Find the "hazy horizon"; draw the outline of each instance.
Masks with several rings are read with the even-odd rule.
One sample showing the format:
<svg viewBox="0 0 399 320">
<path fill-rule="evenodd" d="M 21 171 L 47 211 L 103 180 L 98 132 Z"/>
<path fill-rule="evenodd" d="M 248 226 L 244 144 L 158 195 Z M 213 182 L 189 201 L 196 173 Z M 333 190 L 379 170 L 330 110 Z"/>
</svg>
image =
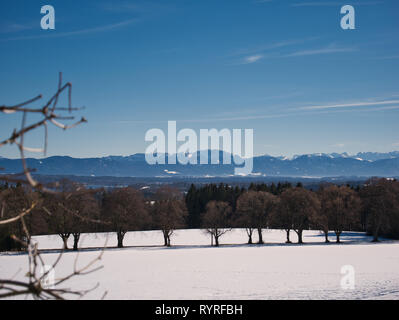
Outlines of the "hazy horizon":
<svg viewBox="0 0 399 320">
<path fill-rule="evenodd" d="M 380 154 L 399 153 L 399 150 L 392 150 L 387 152 L 381 152 L 367 151 L 363 152 L 349 153 L 344 151 L 340 152 L 331 152 L 327 153 L 319 152 L 309 153 L 295 154 L 289 155 L 291 156 L 280 154 L 266 154 L 268 153 L 260 154 L 254 154 L 254 157 L 268 156 L 275 157 L 284 157 L 288 159 L 292 159 L 292 158 L 297 156 L 314 155 L 324 155 L 339 154 L 341 155 L 346 154 L 350 157 L 356 156 L 361 153 L 376 153 Z M 86 159 L 91 158 L 95 159 L 99 158 L 116 157 L 126 157 L 133 156 L 139 154 L 145 155 L 144 151 L 131 154 L 110 154 L 101 156 L 75 157 L 66 154 L 62 155 L 53 155 L 43 156 L 33 155 L 26 158 L 38 159 L 36 160 L 44 159 L 52 157 L 69 157 L 79 159 Z M 15 160 L 20 160 L 20 157 L 10 157 L 0 156 L 0 158 Z M 196 152 L 207 151 L 205 150 L 200 150 Z M 209 152 L 212 149 L 208 149 Z M 218 150 L 221 152 L 222 150 Z M 164 154 L 168 154 L 167 152 Z"/>
</svg>

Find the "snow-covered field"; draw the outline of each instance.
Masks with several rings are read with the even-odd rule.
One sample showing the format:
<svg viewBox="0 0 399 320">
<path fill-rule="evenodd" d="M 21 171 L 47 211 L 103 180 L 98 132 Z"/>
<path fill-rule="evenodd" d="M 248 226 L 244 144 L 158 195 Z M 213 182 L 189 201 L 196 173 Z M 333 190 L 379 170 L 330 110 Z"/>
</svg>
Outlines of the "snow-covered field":
<svg viewBox="0 0 399 320">
<path fill-rule="evenodd" d="M 99 287 L 84 298 L 93 299 L 100 298 L 107 291 L 106 299 L 399 299 L 399 242 L 385 241 L 375 244 L 369 243 L 370 239 L 360 233 L 345 233 L 342 237 L 343 244 L 323 244 L 324 236 L 317 231 L 304 231 L 304 245 L 285 245 L 285 232 L 277 230 L 265 230 L 264 235 L 265 245 L 248 246 L 245 230 L 234 230 L 221 238 L 222 246 L 218 248 L 210 247 L 210 237 L 199 230 L 179 230 L 172 239 L 173 248 L 158 247 L 164 242 L 160 231 L 140 232 L 131 232 L 126 235 L 125 245 L 130 247 L 122 249 L 107 249 L 98 265 L 104 265 L 103 269 L 88 275 L 71 279 L 65 286 L 75 289 L 88 289 L 99 283 Z M 108 238 L 108 246 L 116 246 L 116 234 L 91 234 L 82 236 L 82 246 L 94 249 L 81 251 L 78 258 L 78 266 L 82 266 L 96 257 L 100 251 L 94 248 L 103 247 Z M 26 270 L 27 256 L 19 254 L 0 254 L 0 278 L 11 277 L 18 273 L 13 279 L 22 279 Z M 346 265 L 353 266 L 355 273 L 355 288 L 346 290 L 341 288 L 341 268 Z M 63 255 L 62 262 L 56 269 L 56 277 L 61 277 L 73 270 L 76 253 L 68 252 Z M 36 237 L 42 249 L 60 248 L 62 243 L 58 236 Z M 50 251 L 42 255 L 49 265 L 59 254 Z M 296 241 L 296 235 L 292 233 L 291 240 Z M 330 240 L 336 240 L 331 235 Z"/>
</svg>

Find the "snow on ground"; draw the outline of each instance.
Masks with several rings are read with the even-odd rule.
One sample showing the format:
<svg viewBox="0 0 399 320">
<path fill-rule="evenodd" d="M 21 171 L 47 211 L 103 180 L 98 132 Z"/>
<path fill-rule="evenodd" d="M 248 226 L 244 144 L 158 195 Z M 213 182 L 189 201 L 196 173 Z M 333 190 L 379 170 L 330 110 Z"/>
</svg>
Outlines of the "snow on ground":
<svg viewBox="0 0 399 320">
<path fill-rule="evenodd" d="M 163 240 L 161 231 L 133 232 L 126 235 L 125 245 L 138 247 L 106 250 L 100 263 L 104 268 L 94 273 L 73 279 L 65 286 L 77 289 L 88 289 L 99 283 L 99 288 L 85 296 L 90 299 L 101 298 L 106 290 L 108 299 L 399 299 L 399 242 L 388 241 L 379 243 L 369 243 L 369 238 L 360 233 L 346 233 L 342 238 L 345 243 L 338 245 L 333 243 L 325 245 L 323 235 L 316 231 L 306 231 L 304 237 L 305 245 L 285 245 L 285 232 L 277 230 L 266 230 L 263 238 L 268 244 L 261 246 L 246 246 L 246 230 L 235 230 L 221 239 L 222 246 L 218 248 L 209 247 L 210 237 L 199 230 L 179 230 L 171 242 L 177 246 L 170 248 L 157 247 Z M 16 254 L 0 254 L 0 278 L 11 277 L 21 270 L 13 279 L 22 279 L 27 261 L 26 255 Z M 352 265 L 355 271 L 355 290 L 345 290 L 341 288 L 341 268 L 345 265 Z M 60 277 L 73 270 L 76 253 L 69 252 L 64 254 L 61 265 L 56 268 L 56 277 Z M 106 241 L 107 234 L 83 235 L 83 247 L 102 247 Z M 60 248 L 61 240 L 55 236 L 37 237 L 43 249 Z M 83 266 L 97 256 L 100 250 L 92 249 L 79 252 L 78 266 Z M 55 260 L 57 253 L 47 252 L 42 255 L 48 264 Z M 116 236 L 110 233 L 108 246 L 116 246 Z M 292 240 L 296 241 L 296 236 L 292 233 Z"/>
</svg>

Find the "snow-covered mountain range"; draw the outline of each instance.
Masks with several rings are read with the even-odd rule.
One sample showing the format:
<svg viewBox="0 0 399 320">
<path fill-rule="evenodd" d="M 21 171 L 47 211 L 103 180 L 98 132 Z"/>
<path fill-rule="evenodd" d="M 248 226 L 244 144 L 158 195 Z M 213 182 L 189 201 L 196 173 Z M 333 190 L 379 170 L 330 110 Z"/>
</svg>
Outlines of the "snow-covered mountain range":
<svg viewBox="0 0 399 320">
<path fill-rule="evenodd" d="M 350 155 L 346 153 L 316 154 L 298 155 L 290 157 L 264 155 L 253 157 L 253 176 L 313 177 L 358 176 L 376 176 L 395 177 L 399 176 L 399 151 L 386 153 L 366 152 Z M 148 177 L 193 176 L 197 177 L 218 176 L 230 176 L 234 174 L 235 163 L 228 165 L 223 164 L 205 165 L 151 165 L 147 164 L 144 154 L 136 154 L 129 156 L 111 156 L 100 158 L 75 158 L 64 156 L 57 156 L 40 159 L 27 159 L 28 166 L 32 169 L 36 169 L 36 174 L 53 175 L 102 176 L 129 177 Z M 22 172 L 21 160 L 17 159 L 0 158 L 0 174 L 13 174 Z M 195 156 L 199 157 L 201 152 L 197 152 Z"/>
</svg>

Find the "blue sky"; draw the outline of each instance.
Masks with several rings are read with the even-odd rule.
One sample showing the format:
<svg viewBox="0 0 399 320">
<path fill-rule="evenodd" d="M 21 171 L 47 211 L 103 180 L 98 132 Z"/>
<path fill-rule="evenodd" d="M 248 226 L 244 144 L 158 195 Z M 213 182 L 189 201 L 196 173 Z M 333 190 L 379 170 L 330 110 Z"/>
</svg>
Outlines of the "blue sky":
<svg viewBox="0 0 399 320">
<path fill-rule="evenodd" d="M 254 154 L 287 155 L 322 152 L 399 151 L 399 42 L 399 2 L 395 0 L 331 1 L 267 0 L 103 1 L 62 1 L 2 0 L 0 6 L 0 105 L 11 105 L 42 93 L 48 98 L 56 89 L 58 72 L 63 71 L 64 79 L 73 83 L 73 105 L 87 107 L 78 114 L 89 118 L 87 124 L 66 132 L 54 128 L 50 132 L 48 155 L 68 155 L 76 157 L 93 157 L 111 155 L 128 155 L 146 151 L 145 132 L 151 128 L 167 129 L 167 120 L 177 120 L 178 129 L 225 128 L 254 128 Z M 346 4 L 354 5 L 356 17 L 356 30 L 342 30 L 340 26 L 340 7 Z M 56 30 L 42 30 L 40 8 L 48 3 L 55 7 Z M 1 115 L 0 137 L 5 138 L 21 121 L 16 115 Z M 40 147 L 44 132 L 39 131 L 26 140 L 30 147 Z M 15 147 L 1 149 L 0 156 L 14 157 L 18 156 Z"/>
</svg>

